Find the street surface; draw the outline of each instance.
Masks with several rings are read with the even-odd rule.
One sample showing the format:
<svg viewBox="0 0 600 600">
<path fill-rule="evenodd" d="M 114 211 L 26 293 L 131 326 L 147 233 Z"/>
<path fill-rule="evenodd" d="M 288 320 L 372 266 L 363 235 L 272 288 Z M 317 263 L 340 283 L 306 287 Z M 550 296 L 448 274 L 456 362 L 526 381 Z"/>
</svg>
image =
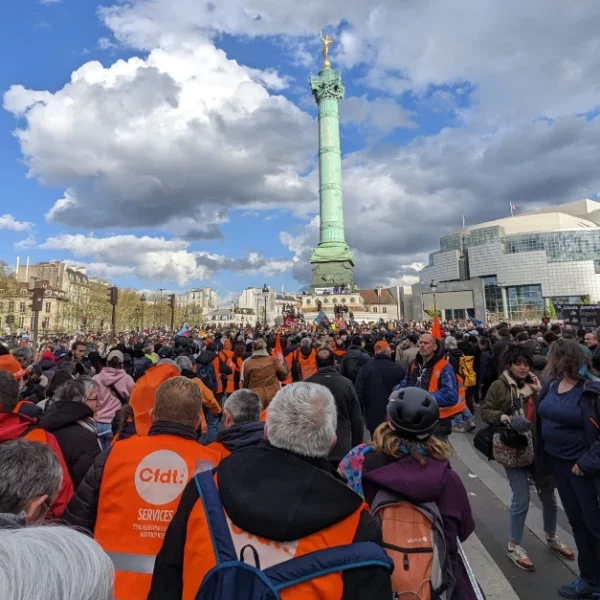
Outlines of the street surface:
<svg viewBox="0 0 600 600">
<path fill-rule="evenodd" d="M 506 554 L 508 530 L 508 512 L 511 496 L 510 487 L 502 467 L 494 461 L 490 462 L 473 447 L 474 434 L 454 434 L 450 438 L 455 454 L 452 460 L 452 466 L 460 476 L 468 492 L 476 524 L 475 534 L 464 544 L 465 551 L 486 595 L 487 600 L 542 600 L 560 598 L 557 591 L 559 586 L 571 582 L 578 574 L 576 562 L 564 561 L 547 548 L 542 523 L 541 505 L 533 487 L 531 491 L 531 503 L 526 523 L 527 527 L 523 544 L 535 566 L 535 572 L 526 572 L 516 567 Z M 559 499 L 558 536 L 576 552 L 575 545 L 567 519 Z M 483 426 L 479 418 L 478 425 Z"/>
</svg>

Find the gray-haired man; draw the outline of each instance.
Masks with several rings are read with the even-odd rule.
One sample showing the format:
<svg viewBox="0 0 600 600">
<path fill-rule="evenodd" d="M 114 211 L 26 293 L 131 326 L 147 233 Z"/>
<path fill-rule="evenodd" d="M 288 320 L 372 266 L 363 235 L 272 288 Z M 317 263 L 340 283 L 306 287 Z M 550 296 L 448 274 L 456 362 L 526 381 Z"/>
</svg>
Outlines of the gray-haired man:
<svg viewBox="0 0 600 600">
<path fill-rule="evenodd" d="M 0 444 L 0 528 L 13 528 L 44 519 L 52 502 L 58 494 L 62 481 L 62 471 L 61 466 L 54 452 L 47 446 L 38 442 L 17 439 Z"/>
<path fill-rule="evenodd" d="M 248 389 L 241 389 L 232 393 L 226 400 L 223 407 L 224 421 L 224 429 L 218 432 L 216 441 L 208 445 L 209 448 L 221 453 L 223 459 L 236 450 L 257 444 L 263 440 L 264 434 L 264 423 L 260 421 L 261 409 L 261 401 L 257 394 Z"/>
</svg>

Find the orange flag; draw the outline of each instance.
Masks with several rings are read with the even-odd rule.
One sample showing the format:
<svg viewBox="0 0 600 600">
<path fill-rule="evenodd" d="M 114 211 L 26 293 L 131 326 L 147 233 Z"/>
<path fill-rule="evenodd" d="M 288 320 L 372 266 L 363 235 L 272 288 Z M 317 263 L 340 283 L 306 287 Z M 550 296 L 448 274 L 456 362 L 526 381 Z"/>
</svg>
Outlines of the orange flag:
<svg viewBox="0 0 600 600">
<path fill-rule="evenodd" d="M 443 338 L 441 329 L 439 316 L 436 315 L 433 322 L 431 333 L 436 340 L 442 340 Z"/>
<path fill-rule="evenodd" d="M 275 356 L 282 364 L 284 361 L 283 351 L 281 343 L 280 334 L 279 332 L 278 332 L 276 336 L 275 348 L 274 349 Z"/>
</svg>

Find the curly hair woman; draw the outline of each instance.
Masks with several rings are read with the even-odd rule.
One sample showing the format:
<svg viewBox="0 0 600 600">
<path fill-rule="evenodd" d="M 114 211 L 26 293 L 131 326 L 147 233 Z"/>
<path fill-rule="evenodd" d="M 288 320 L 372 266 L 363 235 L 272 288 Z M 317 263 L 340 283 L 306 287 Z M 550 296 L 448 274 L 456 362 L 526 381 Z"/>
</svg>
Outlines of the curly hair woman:
<svg viewBox="0 0 600 600">
<path fill-rule="evenodd" d="M 530 496 L 529 478 L 533 477 L 542 505 L 544 528 L 549 548 L 568 560 L 574 560 L 573 552 L 556 536 L 558 510 L 554 482 L 552 478 L 535 472 L 534 440 L 531 433 L 535 431 L 536 419 L 535 400 L 542 387 L 539 380 L 531 371 L 533 364 L 533 355 L 528 348 L 519 344 L 509 344 L 503 355 L 503 361 L 506 368 L 500 377 L 489 388 L 482 407 L 482 420 L 504 433 L 517 433 L 531 436 L 521 454 L 516 453 L 510 463 L 504 456 L 494 453 L 494 458 L 503 465 L 512 490 L 512 497 L 509 515 L 509 539 L 507 553 L 516 566 L 527 571 L 534 571 L 534 565 L 521 544 L 524 535 L 525 521 L 529 510 Z"/>
</svg>

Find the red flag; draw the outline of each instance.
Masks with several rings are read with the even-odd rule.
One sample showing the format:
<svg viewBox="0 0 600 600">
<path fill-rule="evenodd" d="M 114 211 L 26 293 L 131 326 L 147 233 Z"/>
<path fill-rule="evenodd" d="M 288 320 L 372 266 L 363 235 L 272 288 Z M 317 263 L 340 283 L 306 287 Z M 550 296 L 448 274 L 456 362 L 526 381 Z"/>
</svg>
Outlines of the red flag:
<svg viewBox="0 0 600 600">
<path fill-rule="evenodd" d="M 274 351 L 275 353 L 275 357 L 282 363 L 284 362 L 283 349 L 281 343 L 280 334 L 278 331 L 276 338 L 275 346 Z"/>
<path fill-rule="evenodd" d="M 436 315 L 433 322 L 431 333 L 436 340 L 442 340 L 443 338 L 441 329 L 439 316 Z"/>
</svg>

